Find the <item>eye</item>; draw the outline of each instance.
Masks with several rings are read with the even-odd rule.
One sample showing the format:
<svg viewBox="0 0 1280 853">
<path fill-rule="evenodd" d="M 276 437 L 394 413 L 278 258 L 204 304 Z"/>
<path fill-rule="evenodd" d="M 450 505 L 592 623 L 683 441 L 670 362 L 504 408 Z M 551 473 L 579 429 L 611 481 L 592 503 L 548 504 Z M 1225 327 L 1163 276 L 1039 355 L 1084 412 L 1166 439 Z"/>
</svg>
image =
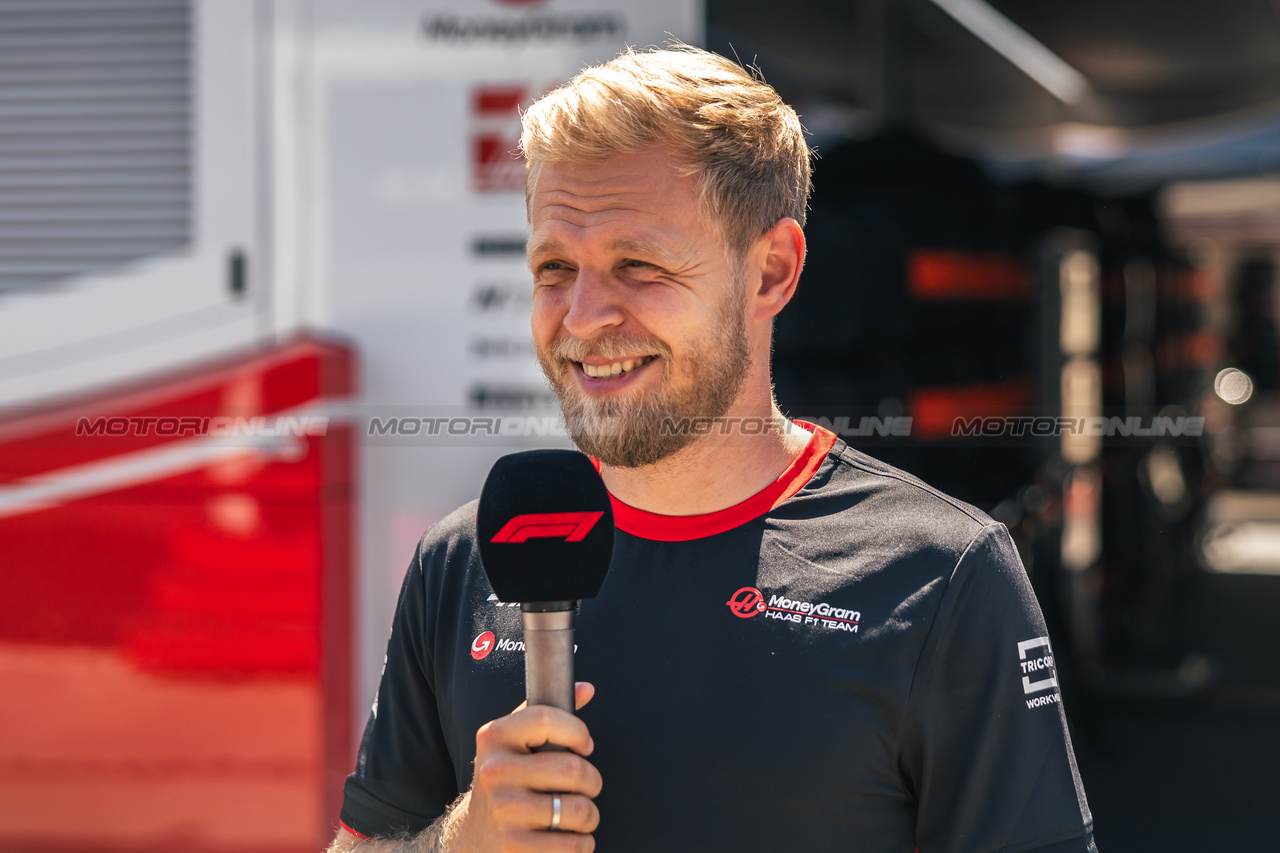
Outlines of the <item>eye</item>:
<svg viewBox="0 0 1280 853">
<path fill-rule="evenodd" d="M 562 261 L 554 260 L 544 262 L 538 265 L 535 269 L 535 277 L 540 278 L 547 278 L 558 279 L 572 272 L 573 268 L 568 264 Z"/>
<path fill-rule="evenodd" d="M 628 269 L 648 269 L 655 268 L 655 265 L 651 263 L 634 259 L 627 259 L 622 262 L 622 267 Z"/>
<path fill-rule="evenodd" d="M 538 263 L 534 269 L 534 282 L 535 288 L 558 288 L 572 281 L 575 274 L 573 266 L 566 262 L 559 260 L 551 260 Z"/>
</svg>

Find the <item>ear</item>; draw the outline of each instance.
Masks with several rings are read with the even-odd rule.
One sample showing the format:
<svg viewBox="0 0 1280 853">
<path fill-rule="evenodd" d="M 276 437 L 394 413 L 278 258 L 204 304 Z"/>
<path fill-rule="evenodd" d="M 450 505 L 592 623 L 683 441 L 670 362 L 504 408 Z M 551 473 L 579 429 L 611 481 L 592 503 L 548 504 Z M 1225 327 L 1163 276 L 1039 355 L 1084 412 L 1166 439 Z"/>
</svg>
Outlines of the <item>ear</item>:
<svg viewBox="0 0 1280 853">
<path fill-rule="evenodd" d="M 758 242 L 752 254 L 759 258 L 760 280 L 759 288 L 751 294 L 748 321 L 754 323 L 768 321 L 778 314 L 794 295 L 805 259 L 806 245 L 803 230 L 796 220 L 788 217 L 779 220 Z"/>
</svg>

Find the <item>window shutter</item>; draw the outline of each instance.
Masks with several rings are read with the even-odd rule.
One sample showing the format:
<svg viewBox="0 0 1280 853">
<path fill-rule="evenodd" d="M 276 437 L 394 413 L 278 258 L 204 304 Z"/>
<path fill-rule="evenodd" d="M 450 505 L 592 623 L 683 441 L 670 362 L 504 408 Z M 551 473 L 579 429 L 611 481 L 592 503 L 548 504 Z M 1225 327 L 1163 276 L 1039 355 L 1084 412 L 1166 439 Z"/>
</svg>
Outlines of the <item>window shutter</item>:
<svg viewBox="0 0 1280 853">
<path fill-rule="evenodd" d="M 0 0 L 0 292 L 39 287 L 78 275 L 106 270 L 148 257 L 177 253 L 192 240 L 192 15 L 189 0 Z"/>
</svg>

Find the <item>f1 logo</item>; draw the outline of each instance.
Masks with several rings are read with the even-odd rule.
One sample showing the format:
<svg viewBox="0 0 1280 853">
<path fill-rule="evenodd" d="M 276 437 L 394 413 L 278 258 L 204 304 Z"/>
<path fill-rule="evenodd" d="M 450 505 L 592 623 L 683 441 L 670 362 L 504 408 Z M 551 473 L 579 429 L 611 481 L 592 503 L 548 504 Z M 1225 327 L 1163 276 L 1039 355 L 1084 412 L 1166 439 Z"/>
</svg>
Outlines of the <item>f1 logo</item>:
<svg viewBox="0 0 1280 853">
<path fill-rule="evenodd" d="M 592 512 L 542 513 L 520 514 L 509 520 L 490 540 L 494 543 L 521 543 L 533 538 L 561 538 L 568 542 L 581 541 L 589 532 L 603 515 L 602 511 Z"/>
</svg>

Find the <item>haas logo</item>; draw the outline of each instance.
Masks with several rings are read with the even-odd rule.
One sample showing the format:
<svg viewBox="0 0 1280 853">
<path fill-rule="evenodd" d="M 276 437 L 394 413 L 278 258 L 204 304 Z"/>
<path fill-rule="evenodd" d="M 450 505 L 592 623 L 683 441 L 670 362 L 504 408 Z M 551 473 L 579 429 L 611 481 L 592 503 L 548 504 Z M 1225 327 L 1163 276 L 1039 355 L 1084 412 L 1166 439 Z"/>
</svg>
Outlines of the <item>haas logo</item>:
<svg viewBox="0 0 1280 853">
<path fill-rule="evenodd" d="M 533 538 L 559 538 L 569 542 L 581 541 L 589 532 L 603 515 L 603 511 L 591 512 L 545 513 L 520 514 L 509 520 L 490 540 L 494 543 L 521 543 Z"/>
<path fill-rule="evenodd" d="M 743 587 L 733 594 L 726 604 L 734 615 L 740 618 L 750 618 L 766 610 L 767 606 L 760 590 L 753 587 Z"/>
<path fill-rule="evenodd" d="M 495 648 L 495 634 L 491 631 L 485 631 L 476 637 L 471 645 L 471 656 L 478 661 L 486 657 Z"/>
</svg>

